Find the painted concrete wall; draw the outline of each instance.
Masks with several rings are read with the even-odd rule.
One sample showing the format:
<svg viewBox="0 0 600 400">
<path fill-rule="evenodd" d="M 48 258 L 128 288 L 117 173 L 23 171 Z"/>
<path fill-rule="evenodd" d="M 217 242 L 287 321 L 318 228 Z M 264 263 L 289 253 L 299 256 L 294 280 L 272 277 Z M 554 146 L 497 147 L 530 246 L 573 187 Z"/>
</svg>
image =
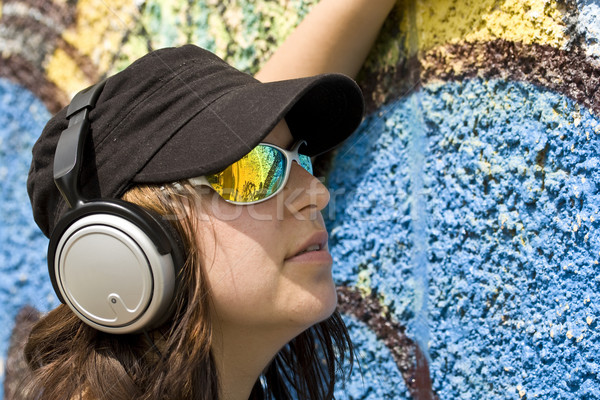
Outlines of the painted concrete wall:
<svg viewBox="0 0 600 400">
<path fill-rule="evenodd" d="M 368 116 L 355 135 L 327 161 L 332 200 L 326 211 L 342 310 L 358 349 L 360 365 L 338 393 L 339 399 L 600 399 L 600 279 L 599 275 L 600 247 L 600 93 L 600 2 L 595 0 L 415 0 L 401 0 L 387 22 L 359 79 L 368 100 Z M 191 42 L 209 48 L 239 68 L 253 73 L 316 1 L 243 1 L 219 2 L 95 0 L 37 2 L 0 0 L 0 189 L 0 358 L 5 361 L 16 314 L 27 303 L 44 312 L 57 304 L 45 274 L 45 238 L 35 229 L 24 187 L 30 149 L 47 118 L 81 87 L 122 68 L 149 49 Z"/>
</svg>

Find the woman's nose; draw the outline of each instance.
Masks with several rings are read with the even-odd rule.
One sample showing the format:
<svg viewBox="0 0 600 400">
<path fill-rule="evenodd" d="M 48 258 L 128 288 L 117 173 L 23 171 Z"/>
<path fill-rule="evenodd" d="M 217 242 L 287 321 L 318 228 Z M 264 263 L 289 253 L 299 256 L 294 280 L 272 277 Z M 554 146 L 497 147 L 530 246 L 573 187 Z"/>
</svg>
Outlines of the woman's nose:
<svg viewBox="0 0 600 400">
<path fill-rule="evenodd" d="M 293 161 L 288 181 L 284 190 L 285 201 L 288 206 L 287 208 L 294 212 L 302 212 L 303 210 L 316 211 L 321 211 L 326 207 L 330 199 L 330 195 L 329 191 L 320 180 L 308 172 L 297 163 Z"/>
</svg>

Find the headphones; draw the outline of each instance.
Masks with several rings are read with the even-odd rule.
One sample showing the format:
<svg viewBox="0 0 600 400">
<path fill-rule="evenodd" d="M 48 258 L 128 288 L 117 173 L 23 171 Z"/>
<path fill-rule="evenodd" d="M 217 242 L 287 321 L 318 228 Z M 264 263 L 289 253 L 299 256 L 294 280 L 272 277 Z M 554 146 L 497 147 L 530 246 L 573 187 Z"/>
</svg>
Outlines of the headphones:
<svg viewBox="0 0 600 400">
<path fill-rule="evenodd" d="M 89 112 L 94 107 L 106 81 L 103 81 L 80 92 L 74 97 L 67 110 L 68 128 L 61 133 L 55 153 L 53 172 L 55 183 L 70 208 L 57 223 L 50 237 L 48 252 L 48 268 L 53 287 L 60 301 L 68 306 L 85 323 L 101 331 L 117 334 L 135 333 L 160 326 L 172 313 L 178 273 L 185 260 L 182 242 L 174 228 L 159 215 L 134 204 L 117 199 L 85 199 L 80 190 L 79 179 L 85 141 L 90 129 Z"/>
</svg>

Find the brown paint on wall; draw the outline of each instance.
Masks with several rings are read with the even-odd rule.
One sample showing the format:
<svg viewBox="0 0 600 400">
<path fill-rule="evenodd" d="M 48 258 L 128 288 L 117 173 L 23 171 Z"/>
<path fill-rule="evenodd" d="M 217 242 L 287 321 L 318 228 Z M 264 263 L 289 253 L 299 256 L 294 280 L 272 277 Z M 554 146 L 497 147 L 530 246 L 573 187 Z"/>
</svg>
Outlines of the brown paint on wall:
<svg viewBox="0 0 600 400">
<path fill-rule="evenodd" d="M 405 335 L 405 327 L 392 320 L 390 315 L 384 309 L 376 298 L 372 295 L 363 297 L 358 289 L 349 287 L 338 287 L 339 309 L 342 313 L 353 316 L 368 326 L 390 351 L 401 373 L 412 398 L 416 400 L 439 400 L 438 396 L 433 390 L 427 358 L 417 343 Z"/>
<path fill-rule="evenodd" d="M 66 42 L 61 36 L 62 31 L 74 23 L 76 11 L 74 2 L 61 4 L 50 1 L 35 0 L 15 1 L 3 1 L 3 10 L 11 11 L 3 13 L 0 19 L 0 40 L 10 43 L 9 50 L 3 51 L 0 60 L 0 76 L 8 79 L 27 88 L 43 102 L 51 113 L 56 113 L 69 102 L 69 96 L 54 83 L 48 80 L 45 73 L 46 64 L 57 48 L 62 49 L 75 61 L 85 76 L 94 82 L 100 78 L 96 67 L 87 56 L 81 54 L 76 47 Z M 40 14 L 45 21 L 38 20 Z"/>
<path fill-rule="evenodd" d="M 366 97 L 368 112 L 373 112 L 383 105 L 400 99 L 432 81 L 458 81 L 475 78 L 528 82 L 562 94 L 600 115 L 600 67 L 587 57 L 581 47 L 573 44 L 569 50 L 561 50 L 548 45 L 526 44 L 499 39 L 487 42 L 450 44 L 436 48 L 409 60 L 403 60 L 394 68 L 363 76 L 360 82 Z"/>
<path fill-rule="evenodd" d="M 15 319 L 15 326 L 12 332 L 9 345 L 4 386 L 4 400 L 21 400 L 26 398 L 23 392 L 29 376 L 29 369 L 23 353 L 29 334 L 33 326 L 40 319 L 40 313 L 34 308 L 30 306 L 25 306 L 20 310 Z"/>
<path fill-rule="evenodd" d="M 65 26 L 72 24 L 74 21 L 74 14 L 76 2 L 72 1 L 40 0 L 3 0 L 3 5 L 18 4 L 26 5 L 30 9 L 38 11 L 43 15 L 55 21 L 59 24 Z"/>
<path fill-rule="evenodd" d="M 397 100 L 409 95 L 421 87 L 421 81 L 420 74 L 421 66 L 417 57 L 413 57 L 408 59 L 402 58 L 397 65 L 376 72 L 366 73 L 362 70 L 357 80 L 365 96 L 365 106 L 367 115 L 378 110 L 381 106 Z"/>
<path fill-rule="evenodd" d="M 0 59 L 0 77 L 4 77 L 14 82 L 23 86 L 33 93 L 36 97 L 42 101 L 48 110 L 52 113 L 56 113 L 65 105 L 69 102 L 68 96 L 54 84 L 46 79 L 43 71 L 35 67 L 21 56 L 13 54 L 6 58 Z"/>
<path fill-rule="evenodd" d="M 433 80 L 456 81 L 477 77 L 488 79 L 503 79 L 509 81 L 523 81 L 538 85 L 562 94 L 591 109 L 595 114 L 600 115 L 600 67 L 594 65 L 581 48 L 576 46 L 567 51 L 558 49 L 551 46 L 534 44 L 530 45 L 498 39 L 490 42 L 466 43 L 446 46 L 434 50 L 424 55 L 421 60 L 422 71 L 421 76 L 423 83 Z M 455 68 L 458 63 L 461 68 Z"/>
</svg>

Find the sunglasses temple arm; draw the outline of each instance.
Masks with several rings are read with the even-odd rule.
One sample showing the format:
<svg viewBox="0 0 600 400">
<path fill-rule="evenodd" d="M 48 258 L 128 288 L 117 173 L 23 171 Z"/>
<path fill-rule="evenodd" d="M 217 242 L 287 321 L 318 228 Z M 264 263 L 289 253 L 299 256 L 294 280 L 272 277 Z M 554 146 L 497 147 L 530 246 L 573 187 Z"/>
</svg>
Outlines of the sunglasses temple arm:
<svg viewBox="0 0 600 400">
<path fill-rule="evenodd" d="M 206 186 L 211 187 L 211 186 L 205 176 L 201 176 L 199 177 L 189 178 L 188 181 L 191 185 L 195 187 L 200 186 Z"/>
</svg>

